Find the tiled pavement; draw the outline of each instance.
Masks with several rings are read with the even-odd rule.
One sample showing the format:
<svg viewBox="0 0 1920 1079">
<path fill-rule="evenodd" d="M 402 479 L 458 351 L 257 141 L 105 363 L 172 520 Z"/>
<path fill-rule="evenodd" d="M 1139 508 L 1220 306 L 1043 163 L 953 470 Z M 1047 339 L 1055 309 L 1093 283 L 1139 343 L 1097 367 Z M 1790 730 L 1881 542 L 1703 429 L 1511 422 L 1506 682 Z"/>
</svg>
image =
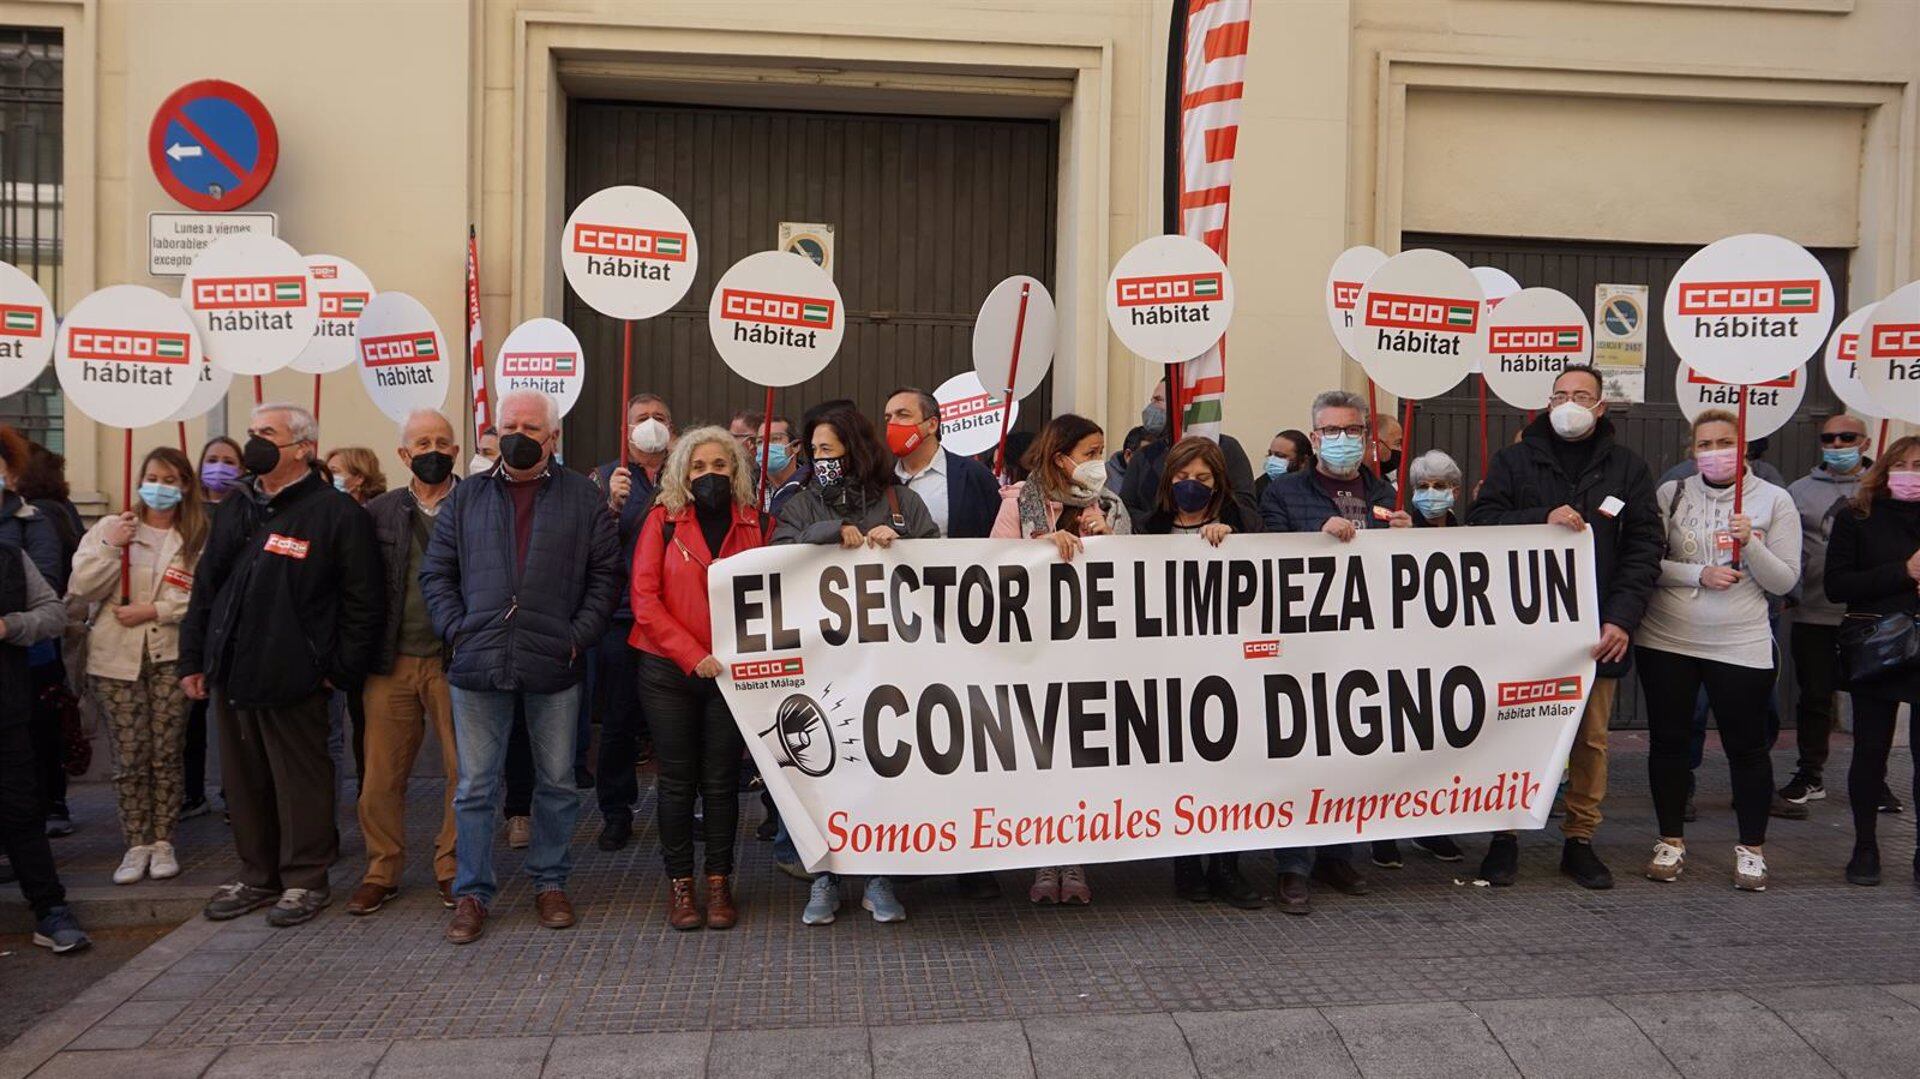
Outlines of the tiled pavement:
<svg viewBox="0 0 1920 1079">
<path fill-rule="evenodd" d="M 418 863 L 404 898 L 373 918 L 351 919 L 338 910 L 361 862 L 349 819 L 334 908 L 311 926 L 276 933 L 255 918 L 220 926 L 193 920 L 0 1054 L 0 1076 L 443 1075 L 460 1076 L 1002 1075 L 1049 1076 L 1920 1075 L 1920 901 L 1905 874 L 1915 835 L 1911 816 L 1881 818 L 1888 884 L 1861 890 L 1840 880 L 1852 830 L 1839 792 L 1804 822 L 1775 822 L 1768 849 L 1775 885 L 1766 895 L 1734 893 L 1725 768 L 1710 751 L 1686 880 L 1657 886 L 1634 874 L 1652 830 L 1640 741 L 1619 733 L 1603 848 L 1621 883 L 1612 893 L 1584 893 L 1556 875 L 1557 843 L 1542 835 L 1524 840 L 1521 884 L 1498 891 L 1455 882 L 1452 870 L 1412 852 L 1403 871 L 1371 870 L 1371 897 L 1321 896 L 1308 919 L 1176 901 L 1164 863 L 1093 867 L 1094 907 L 1084 910 L 1029 908 L 1020 874 L 1001 873 L 1005 899 L 970 904 L 933 879 L 907 887 L 908 923 L 879 927 L 851 902 L 837 925 L 799 926 L 805 887 L 771 870 L 766 844 L 742 840 L 742 925 L 730 933 L 674 934 L 664 927 L 664 891 L 650 828 L 615 856 L 594 849 L 597 813 L 583 812 L 572 888 L 582 923 L 565 933 L 538 929 L 516 855 L 501 849 L 504 890 L 484 941 L 457 950 L 439 938 L 444 916 Z M 62 842 L 69 878 L 111 870 L 110 802 L 88 789 L 82 835 Z M 198 897 L 222 870 L 218 816 L 189 823 L 190 881 L 138 886 Z M 411 832 L 424 843 L 437 788 L 423 786 Z M 1895 789 L 1907 789 L 1909 757 L 1899 750 Z M 1260 883 L 1271 884 L 1271 865 L 1252 858 Z M 1783 775 L 1793 758 L 1784 744 L 1775 759 Z"/>
</svg>

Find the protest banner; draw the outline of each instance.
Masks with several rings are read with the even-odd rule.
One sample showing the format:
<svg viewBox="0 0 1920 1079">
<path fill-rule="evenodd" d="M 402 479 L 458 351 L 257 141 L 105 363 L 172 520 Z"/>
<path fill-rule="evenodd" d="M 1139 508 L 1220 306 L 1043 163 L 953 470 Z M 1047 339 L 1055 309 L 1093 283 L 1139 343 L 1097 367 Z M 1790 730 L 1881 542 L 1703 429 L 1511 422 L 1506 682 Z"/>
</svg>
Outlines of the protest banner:
<svg viewBox="0 0 1920 1079">
<path fill-rule="evenodd" d="M 524 322 L 510 333 L 502 344 L 495 363 L 494 384 L 502 394 L 521 389 L 536 389 L 554 398 L 564 418 L 580 399 L 586 368 L 582 346 L 570 328 L 558 320 L 541 316 Z"/>
<path fill-rule="evenodd" d="M 1681 359 L 1705 375 L 1727 383 L 1758 383 L 1781 376 L 1813 356 L 1825 341 L 1835 315 L 1836 301 L 1828 274 L 1816 258 L 1799 245 L 1776 235 L 1744 234 L 1718 240 L 1690 256 L 1667 286 L 1662 321 L 1671 347 Z"/>
<path fill-rule="evenodd" d="M 56 321 L 51 305 L 37 281 L 11 264 L 0 261 L 0 397 L 10 395 L 31 385 L 44 370 L 53 353 Z"/>
<path fill-rule="evenodd" d="M 1014 420 L 1015 403 L 1039 388 L 1050 366 L 1058 338 L 1055 306 L 1044 284 L 1027 275 L 1014 275 L 1000 282 L 988 295 L 977 315 L 972 341 L 973 368 L 980 385 L 994 387 L 1002 404 L 994 468 L 997 475 L 1003 473 L 1004 439 Z M 943 404 L 943 415 L 946 398 L 936 394 Z"/>
<path fill-rule="evenodd" d="M 1743 390 L 1747 403 L 1744 438 L 1751 440 L 1768 436 L 1785 426 L 1799 410 L 1807 389 L 1808 373 L 1805 367 L 1798 367 L 1779 377 L 1762 382 L 1742 385 L 1725 383 L 1708 377 L 1683 362 L 1676 365 L 1675 388 L 1676 400 L 1684 417 L 1690 422 L 1709 409 L 1738 409 Z"/>
<path fill-rule="evenodd" d="M 1416 249 L 1393 256 L 1369 277 L 1357 300 L 1359 319 L 1352 335 L 1355 356 L 1375 383 L 1403 400 L 1403 445 L 1412 445 L 1414 421 L 1412 402 L 1446 393 L 1485 357 L 1488 337 L 1481 284 L 1468 267 L 1450 254 L 1430 249 Z M 1402 454 L 1396 506 L 1404 505 L 1407 466 L 1411 455 Z M 1368 439 L 1377 464 L 1378 439 Z M 1369 413 L 1376 412 L 1370 386 Z"/>
<path fill-rule="evenodd" d="M 403 292 L 382 292 L 366 305 L 358 325 L 359 369 L 363 386 L 380 410 L 396 423 L 403 423 L 410 412 L 419 408 L 443 409 L 449 386 L 449 369 L 444 338 L 432 314 L 415 298 Z"/>
<path fill-rule="evenodd" d="M 1879 409 L 1879 415 L 1920 424 L 1920 280 L 1894 291 L 1878 303 L 1863 324 L 1859 343 L 1861 383 Z"/>
<path fill-rule="evenodd" d="M 1016 421 L 1019 414 L 1018 403 L 989 392 L 976 372 L 963 372 L 944 381 L 933 393 L 940 407 L 940 441 L 943 449 L 964 456 L 972 456 L 1004 446 L 1005 432 Z"/>
<path fill-rule="evenodd" d="M 749 551 L 714 564 L 708 584 L 720 688 L 807 866 L 817 871 L 890 874 L 965 872 L 1542 826 L 1593 680 L 1598 598 L 1590 533 L 1533 527 L 1371 531 L 1348 546 L 1322 535 L 1236 534 L 1217 549 L 1189 537 L 1093 537 L 1070 564 L 1048 544 L 913 540 L 884 551 L 785 546 Z"/>
<path fill-rule="evenodd" d="M 1567 364 L 1587 364 L 1592 352 L 1592 335 L 1582 308 L 1573 299 L 1555 290 L 1535 287 L 1522 290 L 1506 298 L 1488 314 L 1486 382 L 1499 398 L 1517 409 L 1532 410 L 1546 408 L 1555 380 Z"/>
<path fill-rule="evenodd" d="M 290 245 L 270 235 L 239 234 L 219 240 L 197 255 L 182 281 L 181 300 L 192 314 L 208 359 L 240 375 L 264 376 L 289 365 L 312 341 L 319 318 L 319 298 L 306 261 Z"/>
<path fill-rule="evenodd" d="M 1107 285 L 1105 307 L 1112 331 L 1128 349 L 1147 361 L 1164 364 L 1184 363 L 1207 351 L 1225 332 L 1234 310 L 1234 290 L 1231 276 L 1219 255 L 1200 241 L 1179 235 L 1161 235 L 1143 240 L 1123 255 L 1113 269 Z"/>
</svg>

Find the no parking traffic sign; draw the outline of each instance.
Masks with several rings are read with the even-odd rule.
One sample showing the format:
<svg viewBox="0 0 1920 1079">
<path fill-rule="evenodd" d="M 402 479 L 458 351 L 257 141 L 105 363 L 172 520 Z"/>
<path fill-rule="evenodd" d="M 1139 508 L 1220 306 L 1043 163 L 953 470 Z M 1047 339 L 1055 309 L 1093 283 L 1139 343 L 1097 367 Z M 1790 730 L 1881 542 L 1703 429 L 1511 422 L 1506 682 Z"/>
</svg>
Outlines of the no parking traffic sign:
<svg viewBox="0 0 1920 1079">
<path fill-rule="evenodd" d="M 202 211 L 236 210 L 256 198 L 269 183 L 278 158 L 277 129 L 262 102 L 244 88 L 221 80 L 201 80 L 187 84 L 170 94 L 156 111 L 149 128 L 149 158 L 157 179 L 170 196 L 189 208 Z"/>
</svg>

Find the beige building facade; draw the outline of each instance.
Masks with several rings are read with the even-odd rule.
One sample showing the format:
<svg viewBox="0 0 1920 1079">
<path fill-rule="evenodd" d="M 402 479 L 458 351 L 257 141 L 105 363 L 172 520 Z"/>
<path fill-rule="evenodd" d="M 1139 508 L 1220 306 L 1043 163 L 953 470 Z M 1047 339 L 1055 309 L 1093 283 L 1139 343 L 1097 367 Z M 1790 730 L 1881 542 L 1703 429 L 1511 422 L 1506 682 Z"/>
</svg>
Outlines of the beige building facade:
<svg viewBox="0 0 1920 1079">
<path fill-rule="evenodd" d="M 146 162 L 147 122 L 170 90 L 212 76 L 247 86 L 274 112 L 283 148 L 273 184 L 251 207 L 279 214 L 280 235 L 302 251 L 336 253 L 429 305 L 452 343 L 464 336 L 463 272 L 467 224 L 477 224 L 488 340 L 528 317 L 566 314 L 557 243 L 567 211 L 572 108 L 584 101 L 884 115 L 1045 120 L 1054 132 L 1052 283 L 1061 323 L 1051 405 L 1100 418 L 1115 436 L 1132 424 L 1156 374 L 1107 333 L 1099 295 L 1114 259 L 1160 227 L 1166 0 L 629 0 L 0 0 L 0 25 L 58 28 L 64 47 L 64 303 L 117 282 L 178 288 L 146 274 L 146 213 L 173 208 Z M 1322 309 L 1322 283 L 1334 255 L 1353 243 L 1397 250 L 1409 234 L 1616 245 L 1691 245 L 1758 230 L 1844 253 L 1849 310 L 1914 278 L 1920 237 L 1915 188 L 1920 139 L 1920 0 L 1256 0 L 1230 230 L 1239 309 L 1230 333 L 1226 426 L 1258 457 L 1275 428 L 1304 425 L 1311 390 L 1365 381 L 1335 346 Z M 348 371 L 324 380 L 323 441 L 392 445 L 390 427 Z M 68 409 L 65 438 L 75 490 L 118 492 L 119 435 Z M 268 377 L 268 397 L 306 401 L 312 379 L 287 372 Z M 241 429 L 250 397 L 235 386 L 226 428 Z M 174 431 L 140 431 L 137 445 L 173 441 Z"/>
</svg>

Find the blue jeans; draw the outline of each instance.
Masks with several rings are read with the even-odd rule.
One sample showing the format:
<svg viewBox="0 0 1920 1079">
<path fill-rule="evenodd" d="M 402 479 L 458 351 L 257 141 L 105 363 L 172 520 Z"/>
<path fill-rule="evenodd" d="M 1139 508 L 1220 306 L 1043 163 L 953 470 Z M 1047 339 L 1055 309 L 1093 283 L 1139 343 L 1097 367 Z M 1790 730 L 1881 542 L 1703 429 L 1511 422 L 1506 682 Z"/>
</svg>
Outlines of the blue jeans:
<svg viewBox="0 0 1920 1079">
<path fill-rule="evenodd" d="M 1317 862 L 1350 860 L 1352 855 L 1352 844 L 1343 843 L 1312 847 L 1304 847 L 1277 849 L 1273 852 L 1277 873 L 1294 873 L 1304 876 L 1309 874 Z"/>
<path fill-rule="evenodd" d="M 570 844 L 581 805 L 581 795 L 574 785 L 575 726 L 580 688 L 547 694 L 464 690 L 456 685 L 451 692 L 461 776 L 455 799 L 457 834 L 455 896 L 472 895 L 488 906 L 499 893 L 493 865 L 493 842 L 503 794 L 501 778 L 517 701 L 523 702 L 534 761 L 536 784 L 532 809 L 532 840 L 524 865 L 538 892 L 564 887 L 571 869 Z"/>
</svg>

